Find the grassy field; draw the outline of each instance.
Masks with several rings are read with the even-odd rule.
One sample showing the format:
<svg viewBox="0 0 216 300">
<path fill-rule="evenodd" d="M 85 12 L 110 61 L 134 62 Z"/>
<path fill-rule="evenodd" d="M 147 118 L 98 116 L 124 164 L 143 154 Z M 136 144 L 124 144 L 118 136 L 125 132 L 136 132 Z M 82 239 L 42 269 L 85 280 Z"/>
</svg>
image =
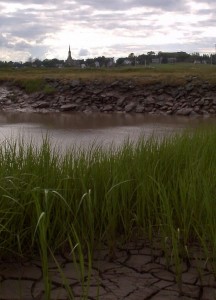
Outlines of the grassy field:
<svg viewBox="0 0 216 300">
<path fill-rule="evenodd" d="M 64 68 L 60 69 L 56 68 L 49 69 L 47 68 L 34 68 L 12 69 L 6 69 L 0 68 L 0 81 L 10 80 L 11 81 L 15 80 L 36 79 L 52 78 L 71 79 L 75 79 L 79 78 L 91 80 L 97 79 L 101 79 L 105 81 L 122 78 L 133 78 L 143 83 L 150 83 L 163 81 L 175 84 L 181 83 L 185 81 L 185 77 L 190 76 L 196 76 L 200 77 L 204 80 L 207 80 L 216 83 L 216 65 L 206 65 L 184 64 L 176 63 L 178 64 L 169 64 L 153 65 L 145 67 L 144 66 L 136 67 L 122 67 L 107 69 L 108 68 L 94 69 L 86 69 Z"/>
</svg>

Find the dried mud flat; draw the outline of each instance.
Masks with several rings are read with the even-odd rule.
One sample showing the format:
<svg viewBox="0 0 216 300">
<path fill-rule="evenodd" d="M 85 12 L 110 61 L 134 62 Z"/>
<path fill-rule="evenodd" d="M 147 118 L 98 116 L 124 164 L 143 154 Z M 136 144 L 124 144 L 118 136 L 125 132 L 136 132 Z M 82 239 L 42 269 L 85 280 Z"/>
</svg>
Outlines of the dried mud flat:
<svg viewBox="0 0 216 300">
<path fill-rule="evenodd" d="M 88 278 L 88 272 L 87 263 L 84 272 L 84 279 L 80 279 L 80 273 L 73 261 L 71 256 L 64 253 L 56 257 L 61 268 L 61 272 L 54 261 L 50 261 L 49 266 L 49 275 L 51 279 L 51 295 L 50 299 L 70 299 L 68 295 L 67 289 L 64 283 L 71 288 L 75 299 L 84 299 L 85 291 L 88 291 L 88 295 L 85 299 L 90 299 L 117 300 L 123 299 L 134 300 L 159 300 L 168 299 L 172 300 L 179 299 L 195 299 L 210 300 L 216 299 L 216 282 L 212 272 L 210 262 L 201 258 L 202 254 L 196 246 L 191 251 L 191 257 L 181 264 L 182 272 L 180 284 L 176 279 L 175 265 L 172 261 L 172 257 L 165 257 L 163 251 L 156 248 L 151 248 L 140 240 L 138 244 L 131 243 L 124 247 L 118 248 L 115 253 L 115 258 L 111 259 L 106 247 L 99 252 L 95 251 L 90 278 Z M 20 299 L 25 300 L 36 299 L 34 300 L 46 299 L 42 275 L 42 269 L 40 260 L 34 259 L 18 262 L 7 262 L 5 261 L 0 263 L 0 300 L 7 300 Z"/>
</svg>

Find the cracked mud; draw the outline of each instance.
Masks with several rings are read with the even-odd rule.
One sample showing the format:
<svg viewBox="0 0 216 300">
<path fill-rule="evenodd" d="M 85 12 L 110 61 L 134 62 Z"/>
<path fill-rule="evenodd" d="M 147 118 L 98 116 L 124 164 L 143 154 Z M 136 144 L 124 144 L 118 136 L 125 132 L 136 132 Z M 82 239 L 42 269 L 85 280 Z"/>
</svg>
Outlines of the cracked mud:
<svg viewBox="0 0 216 300">
<path fill-rule="evenodd" d="M 117 249 L 115 254 L 115 258 L 110 261 L 110 255 L 106 249 L 95 251 L 90 275 L 88 278 L 88 265 L 86 261 L 83 277 L 77 267 L 69 255 L 65 253 L 57 256 L 58 266 L 54 261 L 50 261 L 49 266 L 49 272 L 51 291 L 51 299 L 70 299 L 68 289 L 71 289 L 74 299 L 91 299 L 116 300 L 124 299 L 133 300 L 140 299 L 144 300 L 181 299 L 187 300 L 192 299 L 210 300 L 216 299 L 216 282 L 210 265 L 204 260 L 195 255 L 186 262 L 181 263 L 182 274 L 180 282 L 176 277 L 176 269 L 171 259 L 168 265 L 162 251 L 158 249 L 153 249 L 141 243 L 139 245 L 130 245 Z M 46 299 L 45 294 L 41 263 L 39 259 L 31 260 L 19 262 L 1 262 L 0 275 L 0 299 L 4 300 L 21 299 L 25 300 L 36 299 L 34 300 Z"/>
</svg>

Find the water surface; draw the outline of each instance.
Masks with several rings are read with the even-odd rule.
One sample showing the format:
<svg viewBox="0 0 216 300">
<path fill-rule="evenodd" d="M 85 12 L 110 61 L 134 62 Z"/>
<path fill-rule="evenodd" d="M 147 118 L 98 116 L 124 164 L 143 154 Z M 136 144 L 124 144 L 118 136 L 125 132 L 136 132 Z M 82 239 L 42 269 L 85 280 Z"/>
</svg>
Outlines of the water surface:
<svg viewBox="0 0 216 300">
<path fill-rule="evenodd" d="M 124 140 L 128 138 L 135 142 L 141 134 L 145 139 L 153 135 L 158 138 L 178 132 L 188 128 L 195 128 L 202 124 L 212 124 L 216 125 L 216 118 L 195 118 L 172 116 L 154 116 L 142 114 L 133 114 L 115 113 L 111 114 L 93 113 L 88 114 L 80 113 L 45 113 L 9 112 L 0 112 L 0 141 L 13 137 L 23 136 L 27 142 L 32 138 L 36 143 L 40 144 L 44 135 L 48 134 L 52 143 L 64 147 L 77 146 L 86 147 L 90 144 L 95 143 L 99 143 L 106 146 L 113 144 L 118 146 L 122 144 Z"/>
</svg>

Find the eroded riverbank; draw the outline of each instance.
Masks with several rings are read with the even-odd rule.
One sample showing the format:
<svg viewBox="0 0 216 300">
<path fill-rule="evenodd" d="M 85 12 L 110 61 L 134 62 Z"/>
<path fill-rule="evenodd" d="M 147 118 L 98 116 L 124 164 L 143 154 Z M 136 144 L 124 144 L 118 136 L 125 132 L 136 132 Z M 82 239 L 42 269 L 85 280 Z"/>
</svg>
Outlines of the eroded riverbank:
<svg viewBox="0 0 216 300">
<path fill-rule="evenodd" d="M 47 92 L 43 91 L 27 94 L 23 88 L 18 84 L 13 82 L 6 82 L 0 88 L 0 99 L 1 109 L 5 111 L 59 112 L 94 112 L 111 113 L 115 112 L 124 113 L 155 114 L 190 116 L 201 116 L 216 115 L 216 84 L 210 83 L 199 78 L 190 76 L 186 79 L 186 83 L 182 84 L 173 84 L 162 82 L 151 84 L 145 84 L 138 81 L 127 79 L 122 79 L 109 82 L 104 82 L 97 79 L 92 81 L 81 79 L 75 80 L 63 79 L 44 79 L 48 87 Z"/>
</svg>

